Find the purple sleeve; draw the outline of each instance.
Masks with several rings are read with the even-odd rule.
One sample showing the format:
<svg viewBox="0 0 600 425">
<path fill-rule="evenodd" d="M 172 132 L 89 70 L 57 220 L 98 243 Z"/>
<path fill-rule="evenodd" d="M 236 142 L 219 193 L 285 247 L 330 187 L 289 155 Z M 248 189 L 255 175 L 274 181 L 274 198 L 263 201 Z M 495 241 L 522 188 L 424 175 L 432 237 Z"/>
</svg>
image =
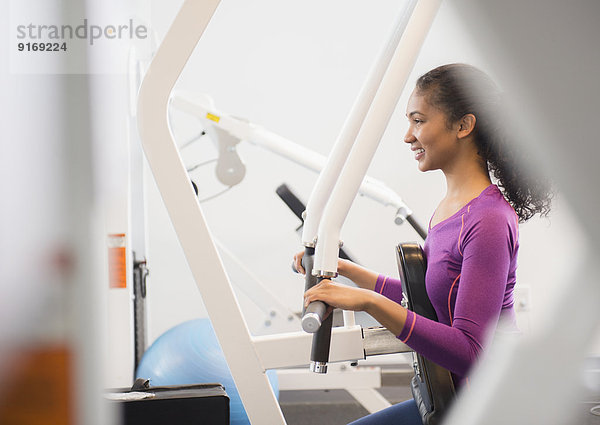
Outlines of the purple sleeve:
<svg viewBox="0 0 600 425">
<path fill-rule="evenodd" d="M 399 304 L 402 299 L 402 291 L 401 280 L 393 278 L 380 274 L 377 279 L 374 291 L 378 293 L 383 295 Z"/>
<path fill-rule="evenodd" d="M 506 222 L 506 218 L 487 211 L 485 216 L 479 218 L 467 231 L 461 244 L 463 259 L 459 283 L 451 326 L 430 320 L 409 311 L 405 325 L 398 338 L 424 356 L 459 376 L 465 376 L 487 341 L 488 334 L 497 323 L 502 306 L 513 249 L 510 225 L 498 224 Z"/>
</svg>

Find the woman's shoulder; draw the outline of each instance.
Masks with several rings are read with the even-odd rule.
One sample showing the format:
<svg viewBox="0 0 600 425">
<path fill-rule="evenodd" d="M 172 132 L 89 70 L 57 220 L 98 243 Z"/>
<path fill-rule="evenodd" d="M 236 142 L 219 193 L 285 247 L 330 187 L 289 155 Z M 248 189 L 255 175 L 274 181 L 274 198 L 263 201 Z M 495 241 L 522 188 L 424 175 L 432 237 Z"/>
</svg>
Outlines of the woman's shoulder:
<svg viewBox="0 0 600 425">
<path fill-rule="evenodd" d="M 462 242 L 462 250 L 466 249 L 466 245 L 476 241 L 484 241 L 485 245 L 506 243 L 510 251 L 511 255 L 515 253 L 518 245 L 519 231 L 519 220 L 517 215 L 512 207 L 504 197 L 498 186 L 494 186 L 472 204 L 470 209 L 470 213 L 466 216 L 464 224 Z"/>
<path fill-rule="evenodd" d="M 518 225 L 518 218 L 513 208 L 507 201 L 500 190 L 496 185 L 492 184 L 476 199 L 470 205 L 468 217 L 472 223 L 479 223 L 483 222 L 491 225 L 503 223 L 508 223 Z"/>
</svg>

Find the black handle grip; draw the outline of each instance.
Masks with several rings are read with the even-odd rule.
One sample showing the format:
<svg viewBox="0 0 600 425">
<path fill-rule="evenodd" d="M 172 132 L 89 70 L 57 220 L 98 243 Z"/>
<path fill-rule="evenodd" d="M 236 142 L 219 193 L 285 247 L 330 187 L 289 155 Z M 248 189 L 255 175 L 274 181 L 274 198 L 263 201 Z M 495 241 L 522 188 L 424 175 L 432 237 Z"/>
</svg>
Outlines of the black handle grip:
<svg viewBox="0 0 600 425">
<path fill-rule="evenodd" d="M 311 247 L 306 247 L 304 254 L 302 258 L 302 266 L 305 271 L 305 291 L 306 291 L 313 287 L 317 284 L 317 278 L 312 275 L 312 271 L 314 263 L 314 259 L 315 249 Z M 303 308 L 303 316 L 306 310 Z"/>
<path fill-rule="evenodd" d="M 329 356 L 333 318 L 333 313 L 326 318 L 325 317 L 328 308 L 327 304 L 321 301 L 316 301 L 309 304 L 303 311 L 302 326 L 305 331 L 313 334 L 311 357 L 311 371 L 318 373 L 326 373 Z M 310 289 L 321 281 L 325 279 L 324 277 L 316 277 L 312 275 L 312 271 L 314 263 L 314 248 L 307 247 L 302 260 L 302 264 L 305 270 L 305 290 Z"/>
<path fill-rule="evenodd" d="M 314 301 L 308 305 L 303 315 L 301 323 L 304 331 L 308 333 L 314 333 L 318 331 L 323 322 L 327 309 L 327 304 L 321 301 Z"/>
<path fill-rule="evenodd" d="M 330 314 L 326 319 L 322 320 L 322 323 L 317 332 L 313 334 L 312 346 L 310 359 L 311 361 L 310 370 L 316 373 L 327 373 L 327 364 L 329 361 L 329 357 L 333 319 L 333 314 Z M 327 309 L 327 304 L 323 303 L 326 311 Z M 318 278 L 319 282 L 325 278 Z"/>
<path fill-rule="evenodd" d="M 326 304 L 321 301 L 316 301 L 309 304 L 307 307 L 303 308 L 302 315 L 302 326 L 303 330 L 309 333 L 314 333 L 318 331 L 324 319 L 327 308 Z M 302 259 L 302 265 L 305 271 L 305 291 L 311 288 L 317 284 L 319 280 L 312 273 L 314 261 L 314 248 L 306 247 L 304 255 Z"/>
</svg>

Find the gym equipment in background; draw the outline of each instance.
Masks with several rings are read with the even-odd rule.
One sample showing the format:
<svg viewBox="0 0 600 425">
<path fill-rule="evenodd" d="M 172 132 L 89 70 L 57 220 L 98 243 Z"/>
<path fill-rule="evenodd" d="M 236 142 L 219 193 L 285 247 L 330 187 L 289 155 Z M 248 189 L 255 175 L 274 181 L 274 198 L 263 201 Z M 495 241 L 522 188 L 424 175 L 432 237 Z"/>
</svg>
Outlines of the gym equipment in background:
<svg viewBox="0 0 600 425">
<path fill-rule="evenodd" d="M 216 162 L 215 174 L 220 182 L 230 188 L 242 181 L 245 175 L 246 169 L 237 152 L 237 145 L 243 141 L 260 147 L 268 151 L 285 158 L 315 172 L 321 173 L 327 165 L 327 157 L 289 140 L 260 126 L 245 119 L 230 115 L 216 108 L 213 98 L 206 94 L 191 95 L 184 92 L 174 92 L 170 99 L 170 105 L 174 108 L 197 118 L 203 126 L 204 130 L 198 136 L 180 145 L 180 150 L 204 136 L 208 136 L 217 147 L 219 154 L 218 159 L 206 161 L 192 167 L 188 171 L 209 163 Z M 381 181 L 366 175 L 359 186 L 358 193 L 379 203 L 386 207 L 392 207 L 394 212 L 392 217 L 395 224 L 400 225 L 407 221 L 424 240 L 427 233 L 412 217 L 413 212 L 397 193 Z M 290 205 L 295 214 L 303 221 L 302 213 L 304 209 L 298 212 Z"/>
<path fill-rule="evenodd" d="M 124 425 L 163 425 L 167 424 L 188 425 L 197 425 L 200 417 L 202 422 L 212 425 L 230 425 L 229 397 L 221 384 L 201 384 L 162 386 L 150 386 L 147 379 L 137 379 L 131 388 L 115 390 L 105 393 L 105 398 L 116 405 L 121 420 L 117 423 Z"/>
<path fill-rule="evenodd" d="M 147 349 L 136 371 L 136 378 L 150 379 L 150 386 L 182 385 L 204 383 L 219 383 L 223 385 L 230 399 L 230 425 L 249 425 L 250 423 L 224 356 L 209 319 L 204 318 L 188 321 L 174 327 L 164 333 Z M 277 376 L 275 370 L 267 370 L 266 374 L 277 398 L 279 393 Z"/>
</svg>

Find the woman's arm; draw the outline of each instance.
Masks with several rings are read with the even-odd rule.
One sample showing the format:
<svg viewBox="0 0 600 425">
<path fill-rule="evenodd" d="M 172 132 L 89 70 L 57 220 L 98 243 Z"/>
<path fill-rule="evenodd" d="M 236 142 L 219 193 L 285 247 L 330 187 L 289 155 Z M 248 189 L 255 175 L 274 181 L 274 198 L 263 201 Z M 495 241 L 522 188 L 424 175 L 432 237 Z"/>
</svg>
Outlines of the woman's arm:
<svg viewBox="0 0 600 425">
<path fill-rule="evenodd" d="M 361 288 L 377 292 L 395 303 L 400 303 L 402 299 L 402 285 L 400 280 L 382 275 L 351 262 L 351 261 L 341 259 L 338 263 L 338 273 L 343 276 L 351 280 Z"/>
<path fill-rule="evenodd" d="M 466 221 L 460 245 L 462 256 L 462 266 L 456 281 L 458 287 L 454 304 L 448 297 L 450 311 L 449 324 L 432 321 L 409 311 L 399 339 L 424 356 L 460 376 L 465 376 L 473 363 L 487 344 L 496 327 L 503 305 L 511 259 L 514 254 L 514 236 L 516 223 L 511 223 L 510 218 L 504 217 L 500 211 L 486 210 Z"/>
<path fill-rule="evenodd" d="M 379 274 L 356 264 L 349 260 L 341 259 L 338 262 L 338 273 L 354 282 L 358 287 L 370 290 L 374 290 L 376 285 Z"/>
<path fill-rule="evenodd" d="M 304 297 L 306 306 L 311 302 L 315 300 L 320 300 L 328 304 L 333 308 L 340 308 L 346 310 L 361 311 L 365 311 L 373 317 L 381 324 L 397 336 L 402 332 L 407 316 L 407 310 L 397 303 L 390 299 L 378 293 L 366 288 L 356 288 L 328 280 L 324 280 L 306 292 Z"/>
</svg>

